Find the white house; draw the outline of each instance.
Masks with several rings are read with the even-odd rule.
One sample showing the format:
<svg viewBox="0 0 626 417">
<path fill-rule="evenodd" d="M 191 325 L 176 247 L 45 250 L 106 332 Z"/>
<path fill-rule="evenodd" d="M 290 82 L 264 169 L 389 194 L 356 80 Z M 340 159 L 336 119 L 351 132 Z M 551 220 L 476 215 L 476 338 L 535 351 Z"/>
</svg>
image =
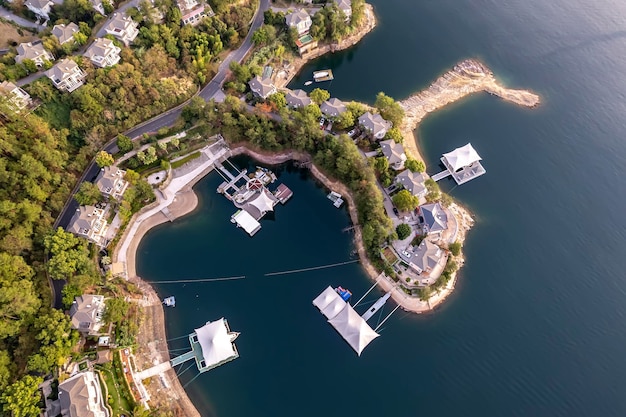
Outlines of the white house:
<svg viewBox="0 0 626 417">
<path fill-rule="evenodd" d="M 105 308 L 105 304 L 104 297 L 101 295 L 84 294 L 75 298 L 69 311 L 69 313 L 71 320 L 71 326 L 82 333 L 89 334 L 97 334 L 102 326 L 103 322 L 103 316 Z"/>
<path fill-rule="evenodd" d="M 210 17 L 214 15 L 213 11 L 209 5 L 203 2 L 199 2 L 195 0 L 178 0 L 177 5 L 181 12 L 181 20 L 184 25 L 190 25 L 194 26 L 201 22 L 204 17 Z"/>
<path fill-rule="evenodd" d="M 352 13 L 351 0 L 335 0 L 335 2 L 340 10 L 345 14 L 346 18 L 346 20 L 350 20 Z"/>
<path fill-rule="evenodd" d="M 124 180 L 124 176 L 126 172 L 114 166 L 107 166 L 102 169 L 96 179 L 95 183 L 102 193 L 107 196 L 110 196 L 116 199 L 120 199 L 123 195 L 129 185 L 127 181 Z"/>
<path fill-rule="evenodd" d="M 393 140 L 380 141 L 381 149 L 383 154 L 387 159 L 390 165 L 394 170 L 398 171 L 404 169 L 404 164 L 407 159 L 404 149 L 403 145 L 401 143 L 397 143 Z"/>
<path fill-rule="evenodd" d="M 136 38 L 139 32 L 137 23 L 130 18 L 119 13 L 114 13 L 112 18 L 105 26 L 105 33 L 112 35 L 122 42 L 127 46 Z"/>
<path fill-rule="evenodd" d="M 23 109 L 29 106 L 32 102 L 31 96 L 22 89 L 13 83 L 9 81 L 3 81 L 0 85 L 0 93 L 5 97 L 8 104 L 14 111 L 18 112 Z"/>
<path fill-rule="evenodd" d="M 312 25 L 312 21 L 310 15 L 303 9 L 297 10 L 299 11 L 292 12 L 286 15 L 286 23 L 288 27 L 295 27 L 299 35 L 307 33 Z"/>
<path fill-rule="evenodd" d="M 387 132 L 392 126 L 392 123 L 382 118 L 381 114 L 374 114 L 367 112 L 358 118 L 358 123 L 366 130 L 376 139 L 383 139 Z"/>
<path fill-rule="evenodd" d="M 80 206 L 70 221 L 67 231 L 68 231 L 78 236 L 84 237 L 98 244 L 102 243 L 108 227 L 106 219 L 104 219 L 104 210 L 93 206 Z"/>
<path fill-rule="evenodd" d="M 98 377 L 92 370 L 87 372 L 79 373 L 60 383 L 58 387 L 58 397 L 62 417 L 110 417 L 99 383 Z"/>
<path fill-rule="evenodd" d="M 427 189 L 425 185 L 425 182 L 428 177 L 426 173 L 413 172 L 407 169 L 398 174 L 396 178 L 396 182 L 399 183 L 414 196 L 421 198 L 425 197 L 427 193 Z"/>
<path fill-rule="evenodd" d="M 90 59 L 92 63 L 98 67 L 102 68 L 115 65 L 119 62 L 121 49 L 114 44 L 110 39 L 104 38 L 97 38 L 90 46 L 85 53 L 84 56 Z"/>
<path fill-rule="evenodd" d="M 41 18 L 47 20 L 49 19 L 49 15 L 51 8 L 54 4 L 51 0 L 26 0 L 24 3 L 25 6 L 35 14 Z"/>
<path fill-rule="evenodd" d="M 269 77 L 262 78 L 259 76 L 255 76 L 248 83 L 252 92 L 258 96 L 264 99 L 277 92 L 276 88 L 271 81 Z"/>
<path fill-rule="evenodd" d="M 79 31 L 79 26 L 72 22 L 67 25 L 61 24 L 55 25 L 52 30 L 52 35 L 58 39 L 60 45 L 70 42 L 74 41 L 73 35 Z"/>
<path fill-rule="evenodd" d="M 45 72 L 48 77 L 53 83 L 55 87 L 62 91 L 72 92 L 83 85 L 86 75 L 74 61 L 66 58 L 60 61 L 49 70 Z"/>
<path fill-rule="evenodd" d="M 17 53 L 15 60 L 17 63 L 21 63 L 25 60 L 31 60 L 35 63 L 37 67 L 42 67 L 45 61 L 54 61 L 53 55 L 46 50 L 41 42 L 37 42 L 33 43 L 29 42 L 19 44 L 16 49 Z"/>
</svg>

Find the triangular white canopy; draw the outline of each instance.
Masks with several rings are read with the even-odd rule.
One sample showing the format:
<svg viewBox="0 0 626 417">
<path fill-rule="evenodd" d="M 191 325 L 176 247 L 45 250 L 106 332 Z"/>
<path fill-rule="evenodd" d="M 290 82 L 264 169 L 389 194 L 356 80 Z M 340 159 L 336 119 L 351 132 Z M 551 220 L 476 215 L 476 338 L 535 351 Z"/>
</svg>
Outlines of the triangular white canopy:
<svg viewBox="0 0 626 417">
<path fill-rule="evenodd" d="M 456 171 L 463 167 L 468 166 L 475 162 L 482 160 L 482 159 L 475 150 L 469 142 L 465 146 L 457 148 L 451 152 L 443 154 L 443 156 L 454 171 Z"/>
<path fill-rule="evenodd" d="M 199 329 L 195 329 L 198 341 L 200 343 L 204 360 L 207 366 L 215 365 L 234 357 L 238 355 L 233 346 L 232 341 L 235 334 L 229 333 L 225 323 L 224 317 L 223 319 L 208 323 Z"/>
<path fill-rule="evenodd" d="M 365 347 L 373 340 L 379 336 L 353 308 L 346 302 L 344 308 L 334 317 L 328 320 L 328 321 L 340 334 L 357 353 L 359 356 Z"/>
<path fill-rule="evenodd" d="M 318 309 L 322 310 L 326 308 L 330 304 L 337 299 L 341 298 L 337 292 L 329 285 L 320 295 L 313 300 L 313 305 L 317 307 Z"/>
<path fill-rule="evenodd" d="M 270 197 L 269 197 L 266 192 L 264 188 L 257 197 L 253 200 L 249 202 L 249 203 L 257 208 L 259 212 L 263 214 L 269 211 L 273 211 L 274 204 L 274 200 Z"/>
</svg>

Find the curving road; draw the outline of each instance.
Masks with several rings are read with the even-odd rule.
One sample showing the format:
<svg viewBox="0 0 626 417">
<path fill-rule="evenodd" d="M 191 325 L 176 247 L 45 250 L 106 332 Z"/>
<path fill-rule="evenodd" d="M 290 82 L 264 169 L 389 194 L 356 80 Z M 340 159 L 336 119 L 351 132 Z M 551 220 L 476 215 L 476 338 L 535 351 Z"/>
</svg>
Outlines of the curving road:
<svg viewBox="0 0 626 417">
<path fill-rule="evenodd" d="M 229 66 L 232 61 L 236 61 L 240 63 L 253 47 L 251 38 L 254 31 L 263 24 L 264 16 L 264 11 L 270 9 L 270 0 L 261 0 L 252 22 L 248 34 L 239 48 L 228 55 L 220 65 L 217 73 L 209 83 L 196 94 L 207 101 L 213 98 L 219 99 L 222 95 L 222 85 L 229 72 Z M 123 133 L 134 139 L 146 133 L 155 132 L 161 128 L 173 125 L 180 115 L 185 103 L 167 111 Z M 67 227 L 78 206 L 73 197 L 82 181 L 94 181 L 100 170 L 93 160 L 77 182 L 71 195 L 55 222 L 54 227 Z M 61 289 L 54 285 L 53 289 L 54 295 L 53 305 L 56 309 L 61 307 Z M 114 138 L 102 148 L 110 153 L 117 153 L 117 148 Z"/>
</svg>

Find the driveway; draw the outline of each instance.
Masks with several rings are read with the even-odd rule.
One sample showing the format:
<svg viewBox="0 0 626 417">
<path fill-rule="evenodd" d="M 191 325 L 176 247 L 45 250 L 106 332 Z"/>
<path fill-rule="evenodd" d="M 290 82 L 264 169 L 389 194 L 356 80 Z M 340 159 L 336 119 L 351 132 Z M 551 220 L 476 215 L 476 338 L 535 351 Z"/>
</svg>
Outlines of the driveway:
<svg viewBox="0 0 626 417">
<path fill-rule="evenodd" d="M 17 24 L 23 27 L 35 29 L 38 31 L 42 30 L 46 27 L 43 25 L 41 25 L 26 19 L 20 16 L 15 15 L 14 13 L 9 10 L 5 8 L 0 6 L 0 17 L 12 21 Z"/>
</svg>

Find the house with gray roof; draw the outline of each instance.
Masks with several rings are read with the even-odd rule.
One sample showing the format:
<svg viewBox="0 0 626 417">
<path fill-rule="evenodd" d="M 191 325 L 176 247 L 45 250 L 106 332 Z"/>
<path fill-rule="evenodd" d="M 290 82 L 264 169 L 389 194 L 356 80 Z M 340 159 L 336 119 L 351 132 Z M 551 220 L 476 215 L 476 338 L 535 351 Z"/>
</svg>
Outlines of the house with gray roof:
<svg viewBox="0 0 626 417">
<path fill-rule="evenodd" d="M 14 60 L 18 63 L 21 63 L 25 60 L 31 60 L 35 63 L 37 67 L 42 67 L 46 61 L 54 61 L 54 56 L 49 52 L 45 49 L 40 40 L 36 42 L 31 42 L 23 43 L 19 44 L 16 48 L 17 54 Z"/>
<path fill-rule="evenodd" d="M 103 317 L 105 306 L 104 297 L 101 295 L 96 295 L 84 294 L 84 295 L 76 297 L 70 309 L 69 313 L 71 320 L 71 327 L 83 333 L 93 335 L 98 333 L 103 323 Z"/>
<path fill-rule="evenodd" d="M 54 2 L 47 0 L 27 0 L 23 3 L 28 9 L 41 18 L 47 20 L 49 19 L 49 15 L 51 8 L 54 4 Z"/>
<path fill-rule="evenodd" d="M 387 132 L 392 126 L 392 123 L 382 118 L 381 114 L 372 114 L 371 112 L 367 112 L 358 118 L 358 124 L 362 126 L 365 130 L 372 134 L 375 139 L 383 139 Z"/>
<path fill-rule="evenodd" d="M 131 18 L 120 13 L 114 13 L 112 18 L 104 27 L 106 33 L 112 35 L 127 46 L 136 38 L 139 32 L 137 23 Z"/>
<path fill-rule="evenodd" d="M 381 149 L 383 154 L 387 159 L 391 167 L 395 170 L 402 170 L 407 159 L 404 149 L 403 145 L 401 143 L 397 143 L 393 140 L 380 141 Z"/>
<path fill-rule="evenodd" d="M 288 106 L 294 108 L 299 108 L 304 107 L 312 103 L 312 101 L 304 90 L 299 89 L 290 91 L 286 95 L 286 101 Z"/>
<path fill-rule="evenodd" d="M 320 107 L 321 112 L 325 115 L 330 118 L 335 118 L 347 110 L 345 104 L 340 100 L 336 98 L 331 98 L 325 101 Z"/>
<path fill-rule="evenodd" d="M 97 374 L 92 371 L 87 371 L 73 376 L 59 384 L 58 389 L 58 397 L 60 405 L 62 417 L 110 417 L 101 389 Z"/>
<path fill-rule="evenodd" d="M 106 16 L 106 12 L 105 12 L 103 4 L 101 0 L 90 0 L 90 4 L 92 5 L 93 9 L 97 11 L 99 13 L 104 16 Z"/>
<path fill-rule="evenodd" d="M 107 222 L 104 218 L 104 210 L 93 206 L 80 206 L 76 211 L 67 228 L 68 231 L 78 236 L 86 238 L 98 244 L 103 244 L 106 233 L 108 227 Z"/>
<path fill-rule="evenodd" d="M 407 169 L 403 171 L 396 176 L 396 182 L 400 184 L 414 196 L 419 198 L 423 198 L 427 195 L 427 190 L 425 186 L 425 181 L 430 177 L 425 173 L 413 172 Z"/>
<path fill-rule="evenodd" d="M 423 286 L 433 284 L 439 277 L 443 271 L 448 257 L 447 253 L 438 246 L 427 239 L 424 239 L 417 248 L 412 248 L 411 252 L 403 251 L 410 255 L 409 257 L 403 256 L 408 263 L 410 268 L 417 273 L 417 277 L 419 284 Z"/>
<path fill-rule="evenodd" d="M 301 9 L 290 13 L 286 15 L 286 25 L 291 28 L 295 28 L 300 36 L 308 32 L 312 24 L 311 16 L 303 9 Z"/>
<path fill-rule="evenodd" d="M 83 85 L 86 75 L 75 62 L 69 59 L 65 58 L 52 67 L 50 70 L 46 71 L 46 75 L 53 83 L 56 88 L 62 91 L 72 92 Z"/>
<path fill-rule="evenodd" d="M 116 199 L 121 199 L 129 184 L 123 179 L 126 172 L 114 166 L 108 166 L 101 169 L 100 173 L 96 179 L 95 183 L 102 193 L 106 196 L 110 196 Z"/>
<path fill-rule="evenodd" d="M 351 17 L 352 13 L 352 11 L 351 0 L 335 0 L 335 2 L 340 10 L 345 14 L 347 22 Z"/>
<path fill-rule="evenodd" d="M 264 99 L 277 92 L 276 88 L 271 81 L 270 77 L 261 78 L 260 76 L 256 76 L 250 80 L 248 84 L 252 92 L 258 96 Z"/>
<path fill-rule="evenodd" d="M 79 26 L 72 22 L 67 25 L 63 24 L 58 24 L 53 27 L 52 31 L 52 35 L 56 37 L 60 45 L 70 42 L 74 41 L 73 35 L 79 32 Z"/>
<path fill-rule="evenodd" d="M 188 25 L 195 26 L 201 22 L 205 17 L 209 17 L 214 16 L 214 12 L 209 5 L 202 1 L 199 2 L 195 0 L 178 0 L 177 5 L 181 12 L 181 20 L 183 25 Z"/>
<path fill-rule="evenodd" d="M 432 203 L 421 205 L 418 210 L 419 215 L 423 217 L 423 228 L 425 234 L 432 235 L 432 234 L 441 235 L 448 227 L 448 220 L 447 215 L 440 203 Z"/>
<path fill-rule="evenodd" d="M 103 68 L 115 65 L 120 61 L 120 56 L 121 48 L 117 47 L 110 39 L 104 38 L 98 38 L 93 42 L 85 52 L 84 56 L 90 59 L 93 64 L 98 67 Z"/>
<path fill-rule="evenodd" d="M 13 83 L 9 81 L 3 81 L 0 85 L 0 94 L 5 97 L 7 103 L 10 108 L 17 112 L 27 107 L 32 104 L 32 99 L 29 94 L 19 87 Z"/>
</svg>

